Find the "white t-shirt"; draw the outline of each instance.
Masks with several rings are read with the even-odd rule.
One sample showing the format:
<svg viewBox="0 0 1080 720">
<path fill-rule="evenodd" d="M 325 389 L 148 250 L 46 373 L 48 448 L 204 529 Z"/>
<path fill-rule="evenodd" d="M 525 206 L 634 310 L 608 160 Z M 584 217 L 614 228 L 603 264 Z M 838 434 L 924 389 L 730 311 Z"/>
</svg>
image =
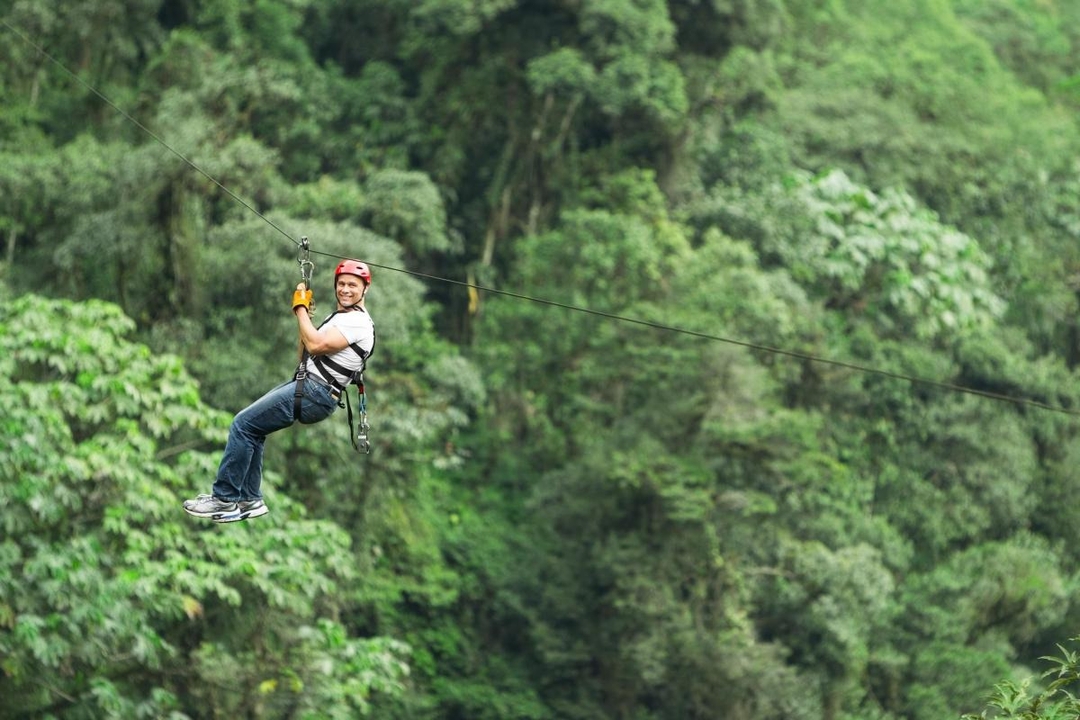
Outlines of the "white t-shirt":
<svg viewBox="0 0 1080 720">
<path fill-rule="evenodd" d="M 375 342 L 374 324 L 369 314 L 361 308 L 346 312 L 334 312 L 318 327 L 336 327 L 351 345 L 355 343 L 367 353 L 371 352 Z M 349 346 L 337 352 L 321 356 L 350 371 L 360 370 L 364 363 L 362 358 Z M 320 377 L 331 375 L 325 379 L 334 381 L 339 385 L 346 385 L 351 378 L 342 375 L 328 365 L 324 365 L 324 370 L 320 371 L 314 362 L 315 358 L 308 358 L 306 366 L 308 372 Z"/>
</svg>

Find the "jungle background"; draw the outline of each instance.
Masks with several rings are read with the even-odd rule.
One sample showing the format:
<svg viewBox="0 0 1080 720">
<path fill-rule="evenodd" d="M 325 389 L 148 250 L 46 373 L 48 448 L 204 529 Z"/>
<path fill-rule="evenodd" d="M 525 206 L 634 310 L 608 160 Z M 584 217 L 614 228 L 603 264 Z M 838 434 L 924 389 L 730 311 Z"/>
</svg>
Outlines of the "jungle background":
<svg viewBox="0 0 1080 720">
<path fill-rule="evenodd" d="M 1080 378 L 1080 127 L 1080 4 L 1054 0 L 2 0 L 0 19 L 0 717 L 353 718 L 476 720 L 942 720 L 966 713 L 1015 714 L 1047 687 L 1040 675 L 1080 629 Z M 299 277 L 295 238 L 311 238 L 316 305 L 329 311 L 335 258 L 356 257 L 374 265 L 369 304 L 380 340 L 366 376 L 374 452 L 358 456 L 343 417 L 273 435 L 266 450 L 268 517 L 227 526 L 193 520 L 180 501 L 209 489 L 232 414 L 292 372 L 298 347 L 288 299 Z"/>
</svg>

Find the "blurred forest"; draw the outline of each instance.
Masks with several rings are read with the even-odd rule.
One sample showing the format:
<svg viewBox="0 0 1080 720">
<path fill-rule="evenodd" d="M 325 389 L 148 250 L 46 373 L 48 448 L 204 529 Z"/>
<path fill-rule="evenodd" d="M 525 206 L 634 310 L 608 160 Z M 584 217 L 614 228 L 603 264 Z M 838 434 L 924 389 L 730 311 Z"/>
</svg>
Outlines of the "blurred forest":
<svg viewBox="0 0 1080 720">
<path fill-rule="evenodd" d="M 961 717 L 1077 717 L 1043 658 L 1060 655 L 1058 681 L 1078 678 L 1071 642 L 1080 632 L 1080 154 L 1080 2 L 1039 0 L 0 0 L 0 550 L 0 718 L 376 718 L 392 720 L 935 720 Z M 316 304 L 330 310 L 335 259 L 354 256 L 374 265 L 369 305 L 380 336 L 366 379 L 374 452 L 355 454 L 344 417 L 274 435 L 266 447 L 268 517 L 228 526 L 196 521 L 180 511 L 181 500 L 209 490 L 232 414 L 292 373 L 298 341 L 289 306 L 301 235 L 312 239 Z"/>
</svg>

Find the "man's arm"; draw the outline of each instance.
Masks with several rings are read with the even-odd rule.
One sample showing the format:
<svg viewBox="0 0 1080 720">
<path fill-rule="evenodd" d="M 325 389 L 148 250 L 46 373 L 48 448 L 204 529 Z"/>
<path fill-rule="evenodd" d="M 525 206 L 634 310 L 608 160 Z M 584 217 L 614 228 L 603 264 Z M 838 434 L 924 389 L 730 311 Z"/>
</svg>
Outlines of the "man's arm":
<svg viewBox="0 0 1080 720">
<path fill-rule="evenodd" d="M 295 304 L 293 310 L 298 322 L 299 335 L 302 346 L 312 356 L 331 354 L 347 347 L 349 343 L 340 330 L 332 326 L 326 327 L 321 330 L 315 327 L 311 320 L 308 306 L 304 304 Z M 301 283 L 296 290 L 301 290 L 305 287 Z"/>
<path fill-rule="evenodd" d="M 306 308 L 300 307 L 295 312 L 298 322 L 299 335 L 301 342 L 310 355 L 315 356 L 335 353 L 345 348 L 350 344 L 340 330 L 335 327 L 327 327 L 321 330 L 317 329 L 312 322 Z"/>
</svg>

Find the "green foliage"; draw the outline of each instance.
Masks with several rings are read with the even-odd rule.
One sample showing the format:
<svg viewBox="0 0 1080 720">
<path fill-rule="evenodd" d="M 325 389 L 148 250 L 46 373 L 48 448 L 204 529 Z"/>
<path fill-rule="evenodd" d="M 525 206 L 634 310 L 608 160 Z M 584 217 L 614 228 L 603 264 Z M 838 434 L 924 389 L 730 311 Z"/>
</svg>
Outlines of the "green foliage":
<svg viewBox="0 0 1080 720">
<path fill-rule="evenodd" d="M 589 98 L 607 114 L 615 116 L 644 112 L 656 118 L 662 126 L 673 126 L 685 116 L 688 108 L 683 75 L 676 65 L 664 59 L 673 49 L 674 27 L 662 3 L 656 2 L 641 3 L 624 0 L 606 0 L 583 4 L 578 28 L 586 40 L 583 51 L 574 47 L 563 47 L 529 61 L 528 80 L 534 93 L 541 95 L 553 92 Z"/>
<path fill-rule="evenodd" d="M 322 162 L 347 175 L 356 173 L 362 176 L 382 168 L 407 169 L 408 156 L 423 134 L 418 125 L 415 109 L 407 97 L 408 90 L 398 70 L 388 63 L 373 61 L 365 64 L 357 77 L 334 75 L 332 83 L 323 91 L 343 100 L 341 113 L 335 120 L 335 132 L 326 134 L 327 139 L 335 140 Z"/>
<path fill-rule="evenodd" d="M 0 269 L 5 307 L 0 359 L 0 694 L 8 715 L 485 718 L 928 720 L 976 711 L 997 682 L 986 717 L 1070 717 L 1075 661 L 1066 653 L 1042 682 L 1021 679 L 1077 618 L 1076 417 L 902 380 L 906 375 L 1071 409 L 1080 407 L 1078 326 L 1077 11 L 1071 4 L 1022 0 L 909 0 L 887 3 L 756 0 L 593 0 L 550 4 L 495 0 L 268 0 L 16 2 L 2 15 L 231 191 L 209 181 L 5 29 L 0 27 Z M 275 435 L 265 451 L 272 514 L 257 525 L 205 527 L 175 516 L 180 497 L 206 488 L 228 416 L 292 370 L 297 343 L 286 299 L 298 277 L 294 246 L 286 237 L 309 236 L 316 251 L 315 302 L 330 311 L 328 272 L 337 257 L 360 257 L 376 267 L 369 303 L 381 339 L 366 379 L 374 454 L 356 457 L 343 419 Z M 415 279 L 395 269 L 460 279 L 642 320 L 635 323 Z M 811 356 L 873 366 L 892 377 L 814 361 Z"/>
<path fill-rule="evenodd" d="M 1063 617 L 1063 600 L 1068 591 L 1066 580 L 1059 567 L 1059 561 L 1042 539 L 1020 536 L 1010 542 L 982 544 L 957 554 L 925 576 L 911 578 L 908 591 L 917 596 L 909 603 L 911 628 L 925 635 L 942 639 L 971 640 L 982 634 L 1002 637 L 1018 644 L 1030 641 L 1041 629 L 1054 627 Z"/>
<path fill-rule="evenodd" d="M 1001 648 L 993 646 L 983 647 L 930 642 L 915 654 L 912 663 L 912 690 L 908 693 L 911 717 L 928 720 L 945 716 L 955 717 L 959 712 L 978 706 L 988 684 L 1005 675 L 1010 674 L 1011 668 L 1002 656 Z"/>
<path fill-rule="evenodd" d="M 958 17 L 979 36 L 985 39 L 999 61 L 1026 83 L 1052 95 L 1074 74 L 1069 64 L 1079 38 L 1076 33 L 1076 9 L 1068 3 L 1045 7 L 1033 2 L 968 2 L 954 2 Z"/>
<path fill-rule="evenodd" d="M 815 171 L 841 165 L 858 180 L 875 187 L 903 187 L 940 212 L 947 222 L 963 227 L 992 217 L 1019 217 L 1026 201 L 1021 187 L 1035 180 L 1040 170 L 1056 167 L 1071 154 L 1072 120 L 1039 93 L 1019 84 L 1011 73 L 1003 69 L 986 43 L 971 33 L 957 18 L 948 2 L 891 4 L 878 18 L 865 16 L 865 5 L 836 3 L 832 17 L 820 23 L 810 45 L 793 50 L 789 86 L 779 118 L 794 144 L 796 162 Z"/>
<path fill-rule="evenodd" d="M 1031 677 L 1018 681 L 1006 680 L 996 685 L 994 693 L 990 696 L 987 708 L 977 715 L 973 713 L 965 714 L 962 720 L 976 720 L 988 718 L 997 718 L 1021 720 L 1062 720 L 1075 717 L 1080 710 L 1080 704 L 1070 689 L 1080 678 L 1080 656 L 1074 651 L 1059 645 L 1060 656 L 1041 658 L 1053 666 L 1042 674 L 1042 678 L 1053 678 L 1044 686 L 1034 683 Z"/>
<path fill-rule="evenodd" d="M 363 191 L 354 182 L 337 180 L 331 176 L 321 176 L 317 182 L 295 185 L 288 192 L 290 199 L 284 202 L 284 210 L 289 215 L 300 218 L 318 218 L 343 221 L 356 217 L 363 202 Z"/>
<path fill-rule="evenodd" d="M 592 0 L 583 4 L 579 22 L 582 33 L 590 39 L 590 44 L 600 58 L 610 60 L 622 55 L 622 47 L 632 47 L 644 54 L 652 55 L 671 52 L 674 48 L 675 28 L 668 15 L 666 4 L 657 0 Z"/>
<path fill-rule="evenodd" d="M 845 314 L 849 322 L 868 321 L 882 337 L 908 336 L 939 343 L 956 334 L 989 327 L 1003 314 L 1006 305 L 991 286 L 991 259 L 973 238 L 943 224 L 933 213 L 919 207 L 912 197 L 896 190 L 878 194 L 851 181 L 842 171 L 835 171 L 815 178 L 798 175 L 747 203 L 741 194 L 718 193 L 717 199 L 697 212 L 710 219 L 717 216 L 729 232 L 754 239 L 762 254 L 787 268 L 812 297 Z M 771 210 L 781 204 L 785 210 L 784 218 L 776 218 Z"/>
<path fill-rule="evenodd" d="M 382 235 L 395 239 L 415 257 L 424 257 L 432 253 L 445 252 L 454 249 L 446 227 L 445 209 L 437 188 L 428 177 L 421 173 L 386 170 L 372 175 L 366 182 L 364 201 L 360 208 L 360 216 L 366 225 Z"/>
<path fill-rule="evenodd" d="M 528 75 L 529 83 L 534 92 L 541 95 L 551 92 L 569 95 L 588 93 L 596 81 L 596 70 L 586 59 L 582 52 L 575 48 L 561 48 L 548 54 L 531 60 L 528 66 Z"/>
<path fill-rule="evenodd" d="M 202 404 L 197 387 L 176 357 L 155 355 L 126 339 L 134 325 L 114 306 L 97 301 L 80 304 L 25 295 L 8 301 L 2 336 L 3 455 L 0 459 L 0 522 L 7 537 L 0 546 L 0 650 L 4 656 L 2 686 L 6 712 L 104 716 L 166 715 L 171 712 L 196 712 L 194 702 L 220 708 L 266 707 L 270 717 L 305 709 L 347 718 L 374 692 L 399 692 L 407 647 L 389 639 L 360 640 L 326 617 L 341 586 L 354 582 L 347 534 L 329 522 L 305 520 L 303 509 L 279 494 L 274 515 L 259 531 L 205 532 L 179 513 L 180 499 L 213 472 L 213 458 L 192 448 L 223 442 L 226 417 Z M 227 670 L 229 683 L 212 682 Z M 275 678 L 289 678 L 291 685 L 277 686 Z"/>
<path fill-rule="evenodd" d="M 413 6 L 409 15 L 428 32 L 444 30 L 456 35 L 471 35 L 479 31 L 496 16 L 518 4 L 517 0 L 423 0 Z"/>
</svg>

